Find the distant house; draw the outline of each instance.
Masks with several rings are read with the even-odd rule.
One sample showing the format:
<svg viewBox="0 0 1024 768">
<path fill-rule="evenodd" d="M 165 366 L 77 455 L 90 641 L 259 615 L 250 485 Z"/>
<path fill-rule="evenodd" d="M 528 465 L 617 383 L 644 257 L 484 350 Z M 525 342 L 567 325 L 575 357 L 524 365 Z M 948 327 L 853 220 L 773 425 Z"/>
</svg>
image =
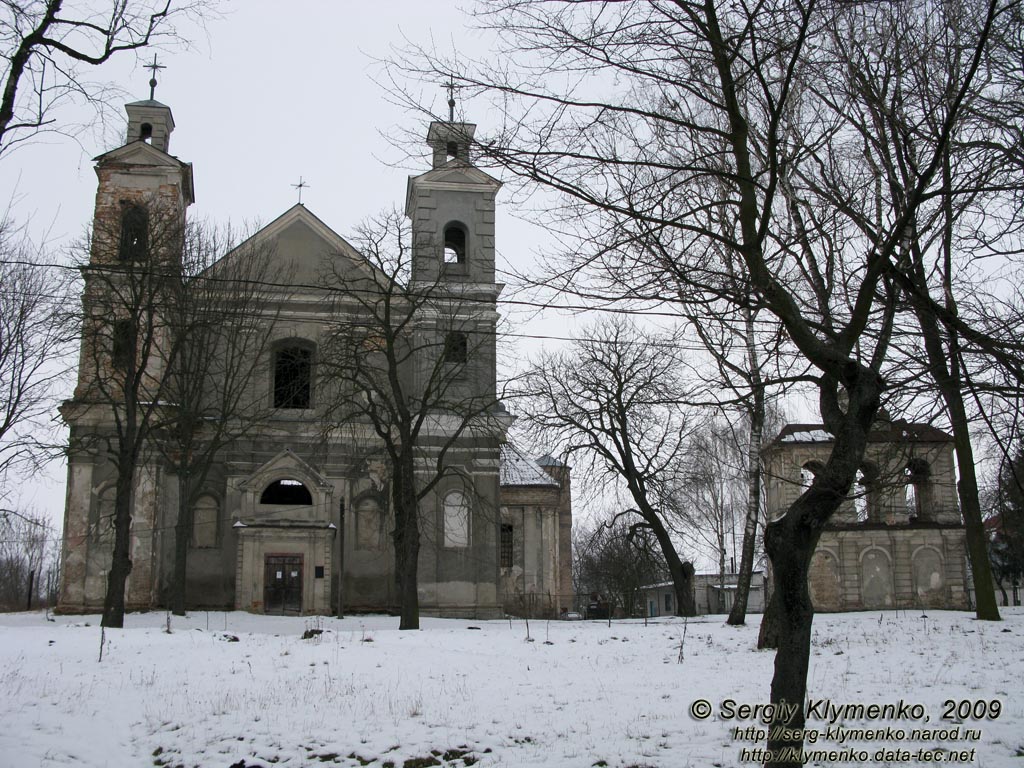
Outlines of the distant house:
<svg viewBox="0 0 1024 768">
<path fill-rule="evenodd" d="M 697 615 L 726 614 L 730 612 L 734 603 L 738 579 L 738 574 L 701 573 L 694 576 L 694 598 Z M 673 582 L 669 581 L 647 586 L 642 589 L 647 616 L 651 617 L 675 615 L 677 607 Z M 765 576 L 763 571 L 757 569 L 752 575 L 747 609 L 749 613 L 763 613 L 765 602 Z"/>
</svg>

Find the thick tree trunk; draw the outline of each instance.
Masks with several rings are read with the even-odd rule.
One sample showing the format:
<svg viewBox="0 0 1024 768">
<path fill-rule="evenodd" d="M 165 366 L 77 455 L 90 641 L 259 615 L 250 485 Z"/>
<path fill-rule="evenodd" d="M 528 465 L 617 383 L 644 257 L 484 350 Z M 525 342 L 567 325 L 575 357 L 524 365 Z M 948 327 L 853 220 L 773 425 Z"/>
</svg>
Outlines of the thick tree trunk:
<svg viewBox="0 0 1024 768">
<path fill-rule="evenodd" d="M 988 546 L 978 493 L 978 478 L 974 464 L 974 451 L 971 445 L 971 430 L 960 382 L 955 336 L 950 334 L 948 338 L 950 348 L 948 358 L 935 317 L 918 304 L 918 315 L 932 376 L 942 395 L 953 434 L 953 448 L 956 458 L 956 471 L 960 475 L 955 487 L 967 533 L 967 549 L 974 581 L 975 607 L 976 614 L 981 620 L 998 622 L 1000 617 L 992 581 L 992 569 L 988 557 Z"/>
<path fill-rule="evenodd" d="M 957 486 L 960 509 L 965 524 L 967 548 L 972 570 L 977 619 L 999 621 L 1001 617 L 997 606 L 986 537 L 980 505 L 978 485 L 968 420 L 961 387 L 956 333 L 949 328 L 947 333 L 948 353 L 942 342 L 942 336 L 938 322 L 919 302 L 914 302 L 932 377 L 941 393 L 952 428 L 959 480 Z M 917 281 L 922 291 L 926 291 L 919 269 Z"/>
<path fill-rule="evenodd" d="M 791 719 L 773 723 L 786 726 L 791 729 L 802 729 L 805 722 L 804 706 L 812 624 L 814 612 L 807 585 L 809 564 L 819 537 L 817 529 L 799 525 L 787 525 L 785 518 L 769 525 L 765 536 L 766 548 L 772 560 L 775 586 L 773 597 L 777 618 L 778 644 L 771 687 L 771 703 L 798 705 Z M 802 764 L 798 757 L 803 745 L 803 738 L 789 739 L 768 737 L 767 749 L 775 757 L 766 764 L 772 768 Z"/>
<path fill-rule="evenodd" d="M 393 484 L 393 498 L 396 509 L 396 525 L 394 536 L 396 567 L 399 594 L 400 630 L 419 630 L 418 575 L 418 558 L 420 546 L 418 501 L 415 489 L 414 456 L 402 456 Z"/>
<path fill-rule="evenodd" d="M 976 617 L 981 620 L 999 621 L 1001 618 L 996 599 L 985 531 L 981 512 L 976 472 L 966 416 L 963 411 L 962 399 L 958 391 L 954 397 L 960 400 L 960 414 L 951 409 L 955 449 L 959 479 L 957 489 L 966 531 L 966 543 L 971 564 L 976 600 Z"/>
<path fill-rule="evenodd" d="M 767 747 L 770 757 L 766 764 L 769 768 L 794 768 L 802 765 L 804 710 L 812 625 L 814 612 L 807 583 L 810 562 L 824 526 L 848 494 L 864 456 L 871 425 L 878 408 L 882 381 L 875 373 L 862 369 L 850 375 L 852 388 L 848 384 L 849 402 L 845 413 L 833 412 L 824 422 L 833 424 L 834 441 L 832 451 L 824 468 L 815 478 L 811 486 L 792 504 L 783 517 L 770 523 L 765 530 L 765 546 L 772 563 L 775 589 L 773 597 L 778 618 L 778 647 L 771 689 L 771 703 L 795 707 L 792 716 L 775 724 L 789 726 L 782 731 L 770 731 Z M 827 400 L 822 397 L 823 411 Z"/>
<path fill-rule="evenodd" d="M 694 568 L 690 562 L 681 560 L 672 543 L 668 533 L 661 524 L 652 524 L 652 529 L 661 546 L 670 574 L 676 599 L 676 615 L 683 617 L 691 617 L 696 615 L 693 587 Z"/>
<path fill-rule="evenodd" d="M 192 523 L 192 508 L 191 503 L 192 489 L 188 473 L 178 474 L 178 513 L 175 529 L 175 546 L 171 593 L 170 607 L 173 614 L 184 616 L 187 597 L 187 564 L 189 545 Z"/>
<path fill-rule="evenodd" d="M 132 569 L 132 562 L 130 558 L 130 534 L 134 461 L 130 462 L 126 457 L 119 462 L 116 484 L 114 526 L 114 544 L 110 569 L 108 575 L 101 626 L 117 628 L 124 627 L 126 581 Z"/>
<path fill-rule="evenodd" d="M 779 620 L 774 585 L 774 571 L 773 573 L 773 588 L 766 605 L 759 629 L 759 633 L 757 645 L 757 649 L 779 649 Z"/>
<path fill-rule="evenodd" d="M 418 596 L 418 559 L 419 545 L 418 541 L 405 541 L 401 546 L 402 553 L 400 557 L 401 562 L 398 568 L 400 607 L 400 630 L 414 630 L 420 628 L 420 624 Z"/>
</svg>

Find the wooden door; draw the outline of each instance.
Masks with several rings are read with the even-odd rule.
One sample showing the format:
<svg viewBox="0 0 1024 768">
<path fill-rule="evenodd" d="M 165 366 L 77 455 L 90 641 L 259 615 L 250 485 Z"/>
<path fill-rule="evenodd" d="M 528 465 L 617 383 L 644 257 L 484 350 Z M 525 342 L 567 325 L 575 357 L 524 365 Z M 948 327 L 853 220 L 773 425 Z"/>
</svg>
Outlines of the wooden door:
<svg viewBox="0 0 1024 768">
<path fill-rule="evenodd" d="M 303 561 L 302 555 L 267 555 L 265 559 L 264 612 L 270 614 L 300 614 L 302 609 Z"/>
</svg>

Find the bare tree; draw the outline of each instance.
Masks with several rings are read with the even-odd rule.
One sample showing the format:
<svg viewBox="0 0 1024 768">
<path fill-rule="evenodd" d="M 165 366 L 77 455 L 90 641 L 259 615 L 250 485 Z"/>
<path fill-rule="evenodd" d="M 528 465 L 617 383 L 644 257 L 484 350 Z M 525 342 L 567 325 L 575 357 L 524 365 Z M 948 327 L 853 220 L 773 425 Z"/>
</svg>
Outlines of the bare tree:
<svg viewBox="0 0 1024 768">
<path fill-rule="evenodd" d="M 259 379 L 266 371 L 266 351 L 277 320 L 274 286 L 285 284 L 285 277 L 273 271 L 273 250 L 249 241 L 234 249 L 230 232 L 220 233 L 207 226 L 192 225 L 185 231 L 181 279 L 169 282 L 163 314 L 169 336 L 175 346 L 163 389 L 168 404 L 153 441 L 178 483 L 178 509 L 174 532 L 174 566 L 169 604 L 173 612 L 182 616 L 186 606 L 187 560 L 193 533 L 193 512 L 218 453 L 231 442 L 241 438 L 265 418 L 271 408 Z"/>
<path fill-rule="evenodd" d="M 725 576 L 730 570 L 728 566 L 731 551 L 734 562 L 737 553 L 736 534 L 745 517 L 747 491 L 742 451 L 728 425 L 721 421 L 711 421 L 697 429 L 688 441 L 671 483 L 670 504 L 674 523 L 686 538 L 715 559 L 718 569 L 721 591 L 725 591 Z M 758 518 L 754 518 L 756 536 Z"/>
<path fill-rule="evenodd" d="M 608 4 L 511 0 L 493 3 L 480 19 L 498 30 L 513 63 L 500 70 L 442 61 L 426 52 L 401 64 L 409 73 L 451 76 L 463 85 L 495 93 L 509 115 L 503 133 L 480 142 L 479 150 L 525 181 L 540 184 L 572 199 L 570 209 L 638 221 L 636 248 L 617 247 L 636 268 L 638 281 L 650 275 L 644 231 L 675 233 L 675 271 L 700 288 L 740 306 L 760 306 L 781 324 L 797 357 L 814 369 L 822 421 L 835 440 L 827 463 L 784 515 L 767 526 L 765 543 L 773 568 L 781 631 L 771 701 L 804 702 L 813 610 L 807 588 L 808 566 L 821 529 L 847 495 L 855 479 L 885 384 L 901 297 L 908 291 L 942 322 L 951 324 L 980 353 L 1022 382 L 1019 344 L 987 335 L 919 291 L 899 267 L 909 225 L 921 227 L 921 215 L 940 183 L 942 162 L 969 95 L 976 90 L 993 26 L 1012 21 L 1013 0 L 978 3 L 957 40 L 929 37 L 937 58 L 945 57 L 944 46 L 959 47 L 961 67 L 932 70 L 935 91 L 945 94 L 944 109 L 933 113 L 932 139 L 905 161 L 913 168 L 910 183 L 897 190 L 882 181 L 849 118 L 862 110 L 861 93 L 846 88 L 841 101 L 829 102 L 815 82 L 842 83 L 850 74 L 841 66 L 830 30 L 843 23 L 857 39 L 872 38 L 888 22 L 873 12 L 883 5 L 777 1 L 749 6 L 680 0 Z M 732 295 L 716 253 L 722 250 L 740 257 L 747 295 Z M 802 738 L 769 738 L 772 766 L 797 765 Z M 842 180 L 847 199 L 839 206 L 813 179 Z M 908 17 L 923 37 L 928 33 L 923 2 Z M 852 210 L 870 211 L 870 236 Z M 790 723 L 798 735 L 805 721 L 802 706 Z M 573 278 L 584 275 L 590 263 L 576 263 Z M 891 74 L 883 70 L 866 75 L 873 79 Z"/>
<path fill-rule="evenodd" d="M 621 482 L 635 507 L 618 515 L 631 520 L 633 530 L 647 530 L 658 543 L 672 579 L 680 615 L 694 615 L 693 565 L 679 556 L 664 506 L 671 472 L 679 460 L 692 425 L 680 407 L 686 395 L 680 375 L 678 336 L 647 334 L 621 319 L 594 326 L 566 352 L 545 356 L 524 375 L 521 387 L 527 422 L 538 438 L 554 442 L 563 454 L 577 456 L 577 472 L 588 473 L 591 483 Z"/>
<path fill-rule="evenodd" d="M 49 545 L 56 533 L 43 516 L 31 511 L 20 511 L 0 509 L 0 610 L 11 611 L 31 609 L 40 597 L 47 598 L 47 594 L 48 558 L 54 551 Z"/>
<path fill-rule="evenodd" d="M 970 43 L 983 4 L 969 3 L 936 8 L 923 21 L 915 8 L 894 6 L 870 11 L 880 34 L 857 40 L 850 37 L 851 26 L 861 23 L 857 15 L 839 21 L 833 31 L 833 44 L 853 76 L 827 93 L 826 100 L 847 103 L 855 99 L 859 107 L 848 114 L 849 125 L 864 139 L 864 157 L 894 199 L 906 198 L 919 182 L 918 158 L 940 155 L 933 191 L 906 224 L 896 263 L 898 276 L 919 328 L 922 365 L 940 397 L 953 434 L 958 471 L 958 495 L 965 524 L 979 619 L 998 620 L 970 433 L 971 421 L 965 395 L 965 356 L 974 352 L 953 319 L 967 309 L 976 319 L 989 313 L 970 311 L 986 288 L 965 280 L 973 266 L 1011 246 L 1006 244 L 1007 225 L 995 225 L 987 214 L 988 208 L 998 208 L 1014 180 L 1006 178 L 1007 165 L 1000 161 L 1006 128 L 996 130 L 974 115 L 988 88 L 970 89 L 958 105 L 951 103 L 947 77 L 935 77 L 935 72 L 966 70 L 973 52 Z M 815 190 L 838 208 L 845 209 L 870 241 L 878 236 L 872 211 L 858 208 L 839 179 L 829 173 Z M 957 105 L 965 115 L 949 128 L 944 118 Z M 1008 227 L 1015 241 L 1018 221 Z M 978 151 L 984 145 L 1000 150 Z"/>
<path fill-rule="evenodd" d="M 154 199 L 133 209 L 145 213 L 145 226 L 134 231 L 120 220 L 98 217 L 85 251 L 82 337 L 79 382 L 74 399 L 65 405 L 65 420 L 91 420 L 100 428 L 72 434 L 72 450 L 97 451 L 111 459 L 115 475 L 114 501 L 111 519 L 99 521 L 100 530 L 91 533 L 112 547 L 102 621 L 104 626 L 123 627 L 126 581 L 132 569 L 130 538 L 137 474 L 144 460 L 155 452 L 153 435 L 167 420 L 168 371 L 175 363 L 174 356 L 181 348 L 172 335 L 167 313 L 170 297 L 181 279 L 182 250 L 185 236 L 184 221 L 174 210 Z"/>
<path fill-rule="evenodd" d="M 67 370 L 59 361 L 75 333 L 67 311 L 69 282 L 59 270 L 43 263 L 20 230 L 4 219 L 0 224 L 0 393 L 0 482 L 4 480 L 9 470 L 16 466 L 31 468 L 57 453 L 54 444 L 46 439 L 55 386 Z M 6 497 L 0 484 L 0 501 Z"/>
<path fill-rule="evenodd" d="M 1018 589 L 1024 584 L 1024 451 L 1019 446 L 1011 460 L 1002 462 L 996 480 L 996 487 L 991 495 L 988 526 L 992 533 L 991 559 L 993 576 L 1003 595 L 1004 605 L 1011 605 L 1006 590 L 1009 586 L 1019 599 Z"/>
<path fill-rule="evenodd" d="M 32 0 L 9 0 L 0 6 L 0 39 L 4 62 L 0 86 L 0 154 L 41 133 L 51 131 L 74 134 L 75 127 L 65 122 L 58 122 L 57 113 L 67 102 L 85 101 L 101 114 L 110 102 L 115 89 L 105 84 L 92 82 L 82 68 L 100 65 L 117 55 L 155 45 L 186 42 L 177 25 L 182 21 L 200 18 L 210 5 L 206 0 Z"/>
<path fill-rule="evenodd" d="M 657 544 L 646 529 L 637 529 L 621 518 L 614 518 L 591 529 L 582 529 L 574 532 L 573 553 L 574 578 L 577 593 L 599 594 L 620 606 L 627 617 L 645 615 L 642 588 L 654 584 L 665 578 L 667 570 Z"/>
<path fill-rule="evenodd" d="M 332 260 L 322 284 L 333 293 L 331 319 L 318 363 L 318 374 L 326 391 L 324 407 L 326 435 L 346 435 L 369 456 L 382 456 L 388 469 L 389 490 L 395 521 L 392 533 L 400 601 L 400 629 L 419 628 L 418 560 L 425 519 L 435 508 L 437 487 L 447 478 L 462 477 L 467 492 L 484 504 L 484 496 L 450 454 L 467 441 L 496 448 L 511 420 L 496 398 L 494 373 L 495 357 L 493 333 L 485 332 L 494 309 L 493 298 L 475 295 L 462 284 L 421 278 L 414 263 L 409 227 L 400 213 L 392 210 L 364 223 L 357 231 L 353 242 L 363 259 L 343 254 Z M 423 255 L 437 261 L 441 254 Z"/>
</svg>

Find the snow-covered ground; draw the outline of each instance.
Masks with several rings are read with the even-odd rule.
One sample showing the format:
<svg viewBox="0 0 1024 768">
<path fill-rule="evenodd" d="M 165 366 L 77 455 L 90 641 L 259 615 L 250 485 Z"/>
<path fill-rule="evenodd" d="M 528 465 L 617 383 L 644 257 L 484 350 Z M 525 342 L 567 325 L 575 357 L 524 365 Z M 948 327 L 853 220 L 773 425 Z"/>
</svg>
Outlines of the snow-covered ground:
<svg viewBox="0 0 1024 768">
<path fill-rule="evenodd" d="M 127 629 L 107 631 L 101 662 L 99 617 L 58 617 L 52 623 L 41 613 L 0 615 L 0 766 L 214 766 L 465 766 L 654 766 L 667 768 L 754 765 L 757 756 L 740 750 L 761 748 L 760 720 L 739 720 L 739 704 L 767 703 L 774 654 L 755 650 L 758 617 L 746 628 L 727 627 L 720 617 L 619 622 L 530 622 L 530 641 L 524 621 L 424 620 L 421 632 L 398 632 L 395 617 L 333 619 L 266 617 L 237 613 L 195 613 L 172 620 L 169 635 L 163 613 L 129 616 Z M 979 623 L 969 614 L 947 612 L 822 615 L 816 617 L 808 691 L 810 699 L 844 704 L 903 704 L 872 719 L 844 711 L 838 717 L 822 703 L 807 723 L 817 738 L 807 749 L 841 748 L 857 750 L 809 764 L 948 765 L 934 750 L 965 749 L 963 765 L 1024 768 L 1024 611 L 1006 608 L 1003 623 Z M 696 720 L 690 709 L 701 698 L 711 703 L 711 718 Z M 880 734 L 842 732 L 841 728 L 894 729 Z M 955 718 L 963 700 L 972 711 L 965 719 Z M 322 629 L 322 634 L 302 640 L 305 629 Z"/>
</svg>

